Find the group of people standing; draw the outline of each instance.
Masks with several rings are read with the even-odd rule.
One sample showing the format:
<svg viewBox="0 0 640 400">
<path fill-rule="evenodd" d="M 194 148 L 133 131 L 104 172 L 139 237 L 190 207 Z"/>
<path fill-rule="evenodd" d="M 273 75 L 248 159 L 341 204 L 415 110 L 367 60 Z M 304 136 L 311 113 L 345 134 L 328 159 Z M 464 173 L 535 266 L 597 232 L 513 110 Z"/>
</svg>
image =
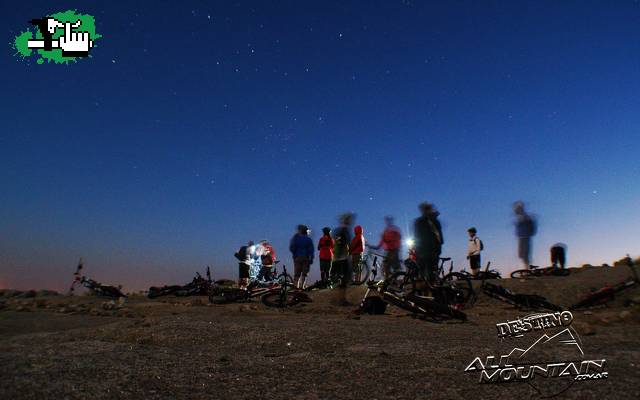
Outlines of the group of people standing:
<svg viewBox="0 0 640 400">
<path fill-rule="evenodd" d="M 290 240 L 289 247 L 294 263 L 294 285 L 303 289 L 317 250 L 320 266 L 321 280 L 339 282 L 338 294 L 340 303 L 345 303 L 345 288 L 353 277 L 354 266 L 359 266 L 366 248 L 381 249 L 385 252 L 382 265 L 385 278 L 401 269 L 401 257 L 402 237 L 400 229 L 395 225 L 393 217 L 389 216 L 385 217 L 385 228 L 378 243 L 374 245 L 368 245 L 365 240 L 363 226 L 357 225 L 351 230 L 356 216 L 352 212 L 339 216 L 339 226 L 334 229 L 327 227 L 322 228 L 323 235 L 315 246 L 309 235 L 309 228 L 305 225 L 298 225 L 297 231 Z M 444 240 L 438 211 L 433 204 L 425 202 L 419 205 L 420 215 L 414 222 L 414 236 L 410 254 L 422 275 L 431 282 L 435 280 Z M 268 241 L 261 241 L 256 252 L 253 242 L 241 248 L 235 255 L 240 261 L 239 267 L 240 287 L 246 288 L 249 278 L 248 260 L 252 257 L 260 257 L 262 266 L 258 279 L 270 279 L 276 259 L 275 251 Z M 519 201 L 514 204 L 516 235 L 518 239 L 518 255 L 527 268 L 530 263 L 531 239 L 536 233 L 536 223 L 534 218 L 525 212 L 524 203 Z M 481 256 L 484 246 L 477 234 L 477 229 L 472 227 L 468 229 L 469 239 L 467 249 L 467 257 L 472 274 L 477 275 L 481 267 Z M 564 253 L 560 264 L 564 267 Z"/>
</svg>

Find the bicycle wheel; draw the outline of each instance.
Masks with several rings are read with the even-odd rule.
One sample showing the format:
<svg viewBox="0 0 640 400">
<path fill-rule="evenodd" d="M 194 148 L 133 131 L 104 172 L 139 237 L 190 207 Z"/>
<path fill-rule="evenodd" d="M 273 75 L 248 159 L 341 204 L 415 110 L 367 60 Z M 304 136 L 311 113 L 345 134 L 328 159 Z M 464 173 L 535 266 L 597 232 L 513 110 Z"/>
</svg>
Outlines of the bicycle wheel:
<svg viewBox="0 0 640 400">
<path fill-rule="evenodd" d="M 403 271 L 399 271 L 391 275 L 389 278 L 385 279 L 383 286 L 384 290 L 392 293 L 398 295 L 404 295 L 408 293 L 412 293 L 417 290 L 416 285 L 415 279 L 409 274 Z"/>
<path fill-rule="evenodd" d="M 281 290 L 276 292 L 270 293 L 263 295 L 261 299 L 262 303 L 266 306 L 271 307 L 283 308 L 295 305 L 299 303 L 299 297 L 294 292 L 290 291 L 282 292 Z"/>
<path fill-rule="evenodd" d="M 533 276 L 531 270 L 527 269 L 522 269 L 514 271 L 510 274 L 511 279 L 512 278 L 517 279 L 525 279 L 529 277 Z"/>
<path fill-rule="evenodd" d="M 456 272 L 445 275 L 443 279 L 444 282 L 453 286 L 453 290 L 455 294 L 455 298 L 453 299 L 453 304 L 459 304 L 464 307 L 473 304 L 477 298 L 471 279 L 467 274 Z"/>
<path fill-rule="evenodd" d="M 354 266 L 352 275 L 352 279 L 351 284 L 354 285 L 361 285 L 367 282 L 370 272 L 369 267 L 366 262 L 366 259 L 362 259 L 358 266 Z"/>
</svg>

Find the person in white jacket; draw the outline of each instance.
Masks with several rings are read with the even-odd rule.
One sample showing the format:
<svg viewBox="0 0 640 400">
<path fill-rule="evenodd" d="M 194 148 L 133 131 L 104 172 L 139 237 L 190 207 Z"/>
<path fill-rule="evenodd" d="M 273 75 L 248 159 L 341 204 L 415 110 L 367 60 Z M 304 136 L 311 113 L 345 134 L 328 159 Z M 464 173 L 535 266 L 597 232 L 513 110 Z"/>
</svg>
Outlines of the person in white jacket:
<svg viewBox="0 0 640 400">
<path fill-rule="evenodd" d="M 471 270 L 473 277 L 478 276 L 481 266 L 481 252 L 483 249 L 483 245 L 481 239 L 476 235 L 477 231 L 475 227 L 468 228 L 469 237 L 468 246 L 467 258 L 469 262 Z"/>
</svg>

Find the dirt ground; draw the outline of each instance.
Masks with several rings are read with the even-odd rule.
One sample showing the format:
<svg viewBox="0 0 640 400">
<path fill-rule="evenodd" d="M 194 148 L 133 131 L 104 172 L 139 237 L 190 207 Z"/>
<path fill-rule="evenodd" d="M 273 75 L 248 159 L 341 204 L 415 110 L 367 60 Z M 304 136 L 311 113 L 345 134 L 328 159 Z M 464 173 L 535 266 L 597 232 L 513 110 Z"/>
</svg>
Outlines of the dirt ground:
<svg viewBox="0 0 640 400">
<path fill-rule="evenodd" d="M 187 398 L 236 399 L 397 399 L 540 398 L 539 392 L 527 383 L 479 384 L 477 374 L 463 371 L 475 358 L 498 354 L 505 341 L 497 339 L 495 324 L 529 313 L 481 295 L 473 308 L 466 310 L 469 320 L 464 323 L 453 322 L 435 323 L 414 318 L 391 305 L 384 316 L 356 315 L 353 307 L 339 307 L 332 304 L 335 292 L 326 290 L 311 293 L 313 301 L 284 310 L 268 309 L 258 301 L 244 304 L 208 305 L 205 298 L 149 300 L 143 297 L 131 297 L 122 305 L 91 296 L 64 296 L 36 295 L 30 298 L 10 297 L 6 291 L 0 301 L 0 399 L 183 399 Z M 640 399 L 640 339 L 640 289 L 634 288 L 623 293 L 607 307 L 574 313 L 573 325 L 580 336 L 585 359 L 607 359 L 608 379 L 574 383 L 556 398 L 587 399 Z M 568 306 L 591 288 L 619 282 L 631 275 L 626 267 L 600 268 L 577 269 L 568 277 L 545 277 L 526 280 L 503 280 L 499 283 L 518 292 L 539 294 L 562 306 Z M 354 287 L 349 290 L 349 300 L 356 305 L 360 302 L 365 288 Z M 550 380 L 558 378 L 536 381 L 543 386 Z"/>
</svg>

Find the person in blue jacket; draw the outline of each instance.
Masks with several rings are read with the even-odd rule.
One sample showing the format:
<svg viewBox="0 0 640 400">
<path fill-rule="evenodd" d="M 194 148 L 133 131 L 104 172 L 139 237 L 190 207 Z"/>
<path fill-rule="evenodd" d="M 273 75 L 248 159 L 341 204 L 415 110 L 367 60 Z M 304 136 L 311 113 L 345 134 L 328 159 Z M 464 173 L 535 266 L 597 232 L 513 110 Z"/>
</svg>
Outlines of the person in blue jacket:
<svg viewBox="0 0 640 400">
<path fill-rule="evenodd" d="M 298 225 L 298 231 L 291 239 L 289 248 L 292 254 L 294 262 L 294 285 L 298 288 L 303 289 L 306 281 L 306 278 L 310 270 L 310 267 L 313 262 L 315 248 L 312 240 L 308 235 L 308 227 L 304 225 Z"/>
</svg>

